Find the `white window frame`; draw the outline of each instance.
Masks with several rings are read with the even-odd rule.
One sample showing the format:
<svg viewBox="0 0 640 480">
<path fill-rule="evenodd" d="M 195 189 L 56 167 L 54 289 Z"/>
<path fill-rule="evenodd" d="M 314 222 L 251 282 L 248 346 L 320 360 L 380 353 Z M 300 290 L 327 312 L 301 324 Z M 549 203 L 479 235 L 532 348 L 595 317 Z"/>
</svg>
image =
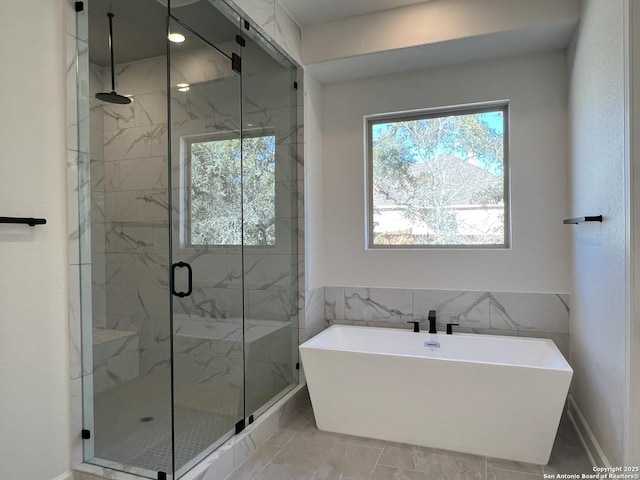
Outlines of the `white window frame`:
<svg viewBox="0 0 640 480">
<path fill-rule="evenodd" d="M 365 250 L 432 249 L 511 249 L 511 205 L 510 182 L 509 153 L 509 101 L 504 99 L 499 101 L 440 107 L 388 113 L 368 115 L 364 116 L 365 160 Z M 449 244 L 391 245 L 373 244 L 373 236 L 373 139 L 372 128 L 376 124 L 450 116 L 464 114 L 475 114 L 496 111 L 503 111 L 503 151 L 504 157 L 503 161 L 504 221 L 504 242 L 493 244 Z"/>
</svg>

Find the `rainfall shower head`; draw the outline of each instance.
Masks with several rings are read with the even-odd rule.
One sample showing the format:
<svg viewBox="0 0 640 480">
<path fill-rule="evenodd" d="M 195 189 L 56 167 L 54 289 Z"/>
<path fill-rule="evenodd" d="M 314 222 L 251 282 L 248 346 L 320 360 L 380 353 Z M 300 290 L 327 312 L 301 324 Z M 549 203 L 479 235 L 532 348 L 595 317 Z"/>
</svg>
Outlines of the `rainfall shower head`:
<svg viewBox="0 0 640 480">
<path fill-rule="evenodd" d="M 114 91 L 108 93 L 106 92 L 101 92 L 96 94 L 95 97 L 100 100 L 106 102 L 117 104 L 130 104 L 132 100 L 128 97 L 118 94 Z"/>
<path fill-rule="evenodd" d="M 96 94 L 95 97 L 99 100 L 110 103 L 119 104 L 131 104 L 131 98 L 117 94 L 115 88 L 114 55 L 112 21 L 114 14 L 110 12 L 107 14 L 109 21 L 109 41 L 111 65 L 111 76 L 112 92 L 101 92 Z"/>
</svg>

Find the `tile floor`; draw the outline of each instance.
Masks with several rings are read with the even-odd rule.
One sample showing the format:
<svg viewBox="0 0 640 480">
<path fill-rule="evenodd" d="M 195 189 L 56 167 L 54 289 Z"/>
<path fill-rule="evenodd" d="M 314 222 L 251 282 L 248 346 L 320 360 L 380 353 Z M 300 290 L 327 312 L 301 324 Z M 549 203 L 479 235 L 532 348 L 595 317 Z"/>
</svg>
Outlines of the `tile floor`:
<svg viewBox="0 0 640 480">
<path fill-rule="evenodd" d="M 592 473 L 591 466 L 569 419 L 563 416 L 549 464 L 543 466 L 507 461 L 413 446 L 319 431 L 316 427 L 310 405 L 301 410 L 272 436 L 266 444 L 259 448 L 225 480 L 532 480 L 544 478 L 544 474 Z"/>
</svg>

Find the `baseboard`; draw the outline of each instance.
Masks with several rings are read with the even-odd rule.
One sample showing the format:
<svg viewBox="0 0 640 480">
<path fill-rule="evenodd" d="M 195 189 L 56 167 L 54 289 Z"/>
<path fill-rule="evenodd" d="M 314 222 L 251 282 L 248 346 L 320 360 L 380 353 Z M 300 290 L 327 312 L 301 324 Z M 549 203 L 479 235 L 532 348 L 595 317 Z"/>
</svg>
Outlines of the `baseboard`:
<svg viewBox="0 0 640 480">
<path fill-rule="evenodd" d="M 594 467 L 612 467 L 589 426 L 585 418 L 571 394 L 568 396 L 567 409 L 567 413 L 576 431 L 587 454 L 589 460 Z"/>
</svg>

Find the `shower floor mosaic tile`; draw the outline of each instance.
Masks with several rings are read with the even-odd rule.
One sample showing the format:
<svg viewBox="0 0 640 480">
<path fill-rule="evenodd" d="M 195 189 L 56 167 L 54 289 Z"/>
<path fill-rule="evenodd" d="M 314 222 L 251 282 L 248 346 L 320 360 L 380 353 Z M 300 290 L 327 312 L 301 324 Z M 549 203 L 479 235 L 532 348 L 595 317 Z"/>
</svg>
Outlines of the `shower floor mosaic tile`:
<svg viewBox="0 0 640 480">
<path fill-rule="evenodd" d="M 270 438 L 268 442 L 253 453 L 225 480 L 532 480 L 544 478 L 544 474 L 571 473 L 592 473 L 591 466 L 569 419 L 563 416 L 549 464 L 544 466 L 501 460 L 395 443 L 325 432 L 317 430 L 310 405 L 299 413 Z"/>
<path fill-rule="evenodd" d="M 95 395 L 94 418 L 95 457 L 152 471 L 171 471 L 171 444 L 170 389 L 167 377 L 150 375 L 140 377 L 99 393 Z M 216 440 L 234 428 L 237 412 L 240 406 L 241 396 L 239 389 L 220 385 L 214 388 L 210 385 L 186 384 L 177 387 L 175 395 L 175 423 L 176 465 L 178 469 L 208 447 Z"/>
</svg>

